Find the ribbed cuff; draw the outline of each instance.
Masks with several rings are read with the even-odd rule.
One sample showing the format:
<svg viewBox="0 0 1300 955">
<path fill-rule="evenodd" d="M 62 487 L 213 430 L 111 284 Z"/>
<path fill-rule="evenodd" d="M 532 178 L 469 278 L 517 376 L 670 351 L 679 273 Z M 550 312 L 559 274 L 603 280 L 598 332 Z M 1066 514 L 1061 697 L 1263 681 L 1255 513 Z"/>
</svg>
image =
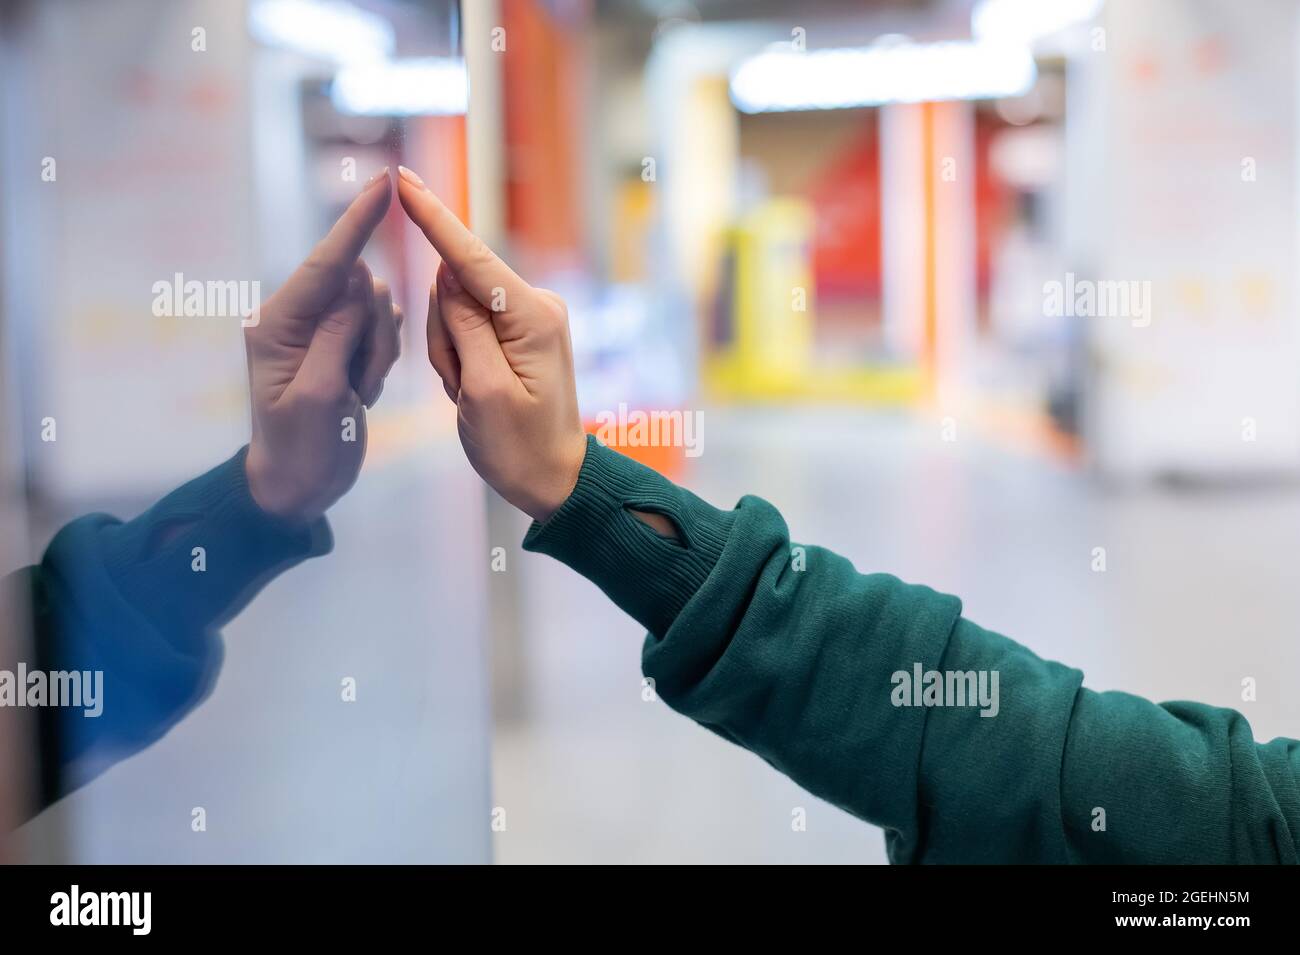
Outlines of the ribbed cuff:
<svg viewBox="0 0 1300 955">
<path fill-rule="evenodd" d="M 717 509 L 652 470 L 604 446 L 589 435 L 586 453 L 576 486 L 567 501 L 543 524 L 534 522 L 524 539 L 523 549 L 553 556 L 598 585 L 616 604 L 654 634 L 661 637 L 710 575 L 722 552 L 735 519 L 735 513 Z M 681 540 L 666 539 L 630 513 L 629 509 L 659 514 L 669 519 L 677 529 Z"/>
<path fill-rule="evenodd" d="M 142 515 L 124 524 L 102 529 L 104 566 L 124 597 L 168 632 L 186 632 L 216 625 L 237 613 L 267 581 L 303 559 L 329 553 L 333 538 L 324 517 L 306 525 L 287 522 L 262 511 L 250 494 L 245 468 L 246 446 L 224 463 L 170 493 Z"/>
</svg>

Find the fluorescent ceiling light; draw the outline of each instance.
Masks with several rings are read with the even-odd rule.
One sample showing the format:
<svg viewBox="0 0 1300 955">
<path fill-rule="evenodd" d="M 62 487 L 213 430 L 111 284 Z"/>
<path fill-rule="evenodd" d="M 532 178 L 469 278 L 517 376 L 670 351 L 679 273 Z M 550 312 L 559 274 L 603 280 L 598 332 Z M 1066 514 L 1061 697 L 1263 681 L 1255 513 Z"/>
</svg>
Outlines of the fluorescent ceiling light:
<svg viewBox="0 0 1300 955">
<path fill-rule="evenodd" d="M 1004 43 L 1018 43 L 1032 46 L 1035 42 L 1074 25 L 1092 20 L 1103 8 L 1103 0 L 981 0 L 972 12 L 971 23 L 972 35 L 980 40 Z"/>
<path fill-rule="evenodd" d="M 391 56 L 395 48 L 395 34 L 392 26 L 386 19 L 342 0 L 257 0 L 249 7 L 249 31 L 260 42 L 342 65 L 381 61 Z"/>
<path fill-rule="evenodd" d="M 919 44 L 906 41 L 871 47 L 798 52 L 778 47 L 749 58 L 733 72 L 730 87 L 733 103 L 745 113 L 862 107 L 896 103 L 997 98 L 1023 95 L 1031 89 L 1038 75 L 1031 52 L 1022 45 L 961 41 Z"/>
<path fill-rule="evenodd" d="M 463 59 L 434 57 L 401 59 L 380 63 L 349 66 L 339 71 L 331 86 L 331 100 L 341 113 L 357 115 L 396 116 L 415 115 L 462 115 L 466 113 L 468 102 L 468 82 Z"/>
</svg>

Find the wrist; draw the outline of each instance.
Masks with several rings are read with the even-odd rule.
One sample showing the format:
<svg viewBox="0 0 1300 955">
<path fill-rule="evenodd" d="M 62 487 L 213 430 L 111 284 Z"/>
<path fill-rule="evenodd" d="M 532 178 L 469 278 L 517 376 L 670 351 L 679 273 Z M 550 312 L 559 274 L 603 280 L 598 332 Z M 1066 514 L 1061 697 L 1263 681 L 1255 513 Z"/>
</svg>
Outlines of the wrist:
<svg viewBox="0 0 1300 955">
<path fill-rule="evenodd" d="M 707 581 L 727 545 L 733 525 L 743 510 L 719 511 L 651 469 L 591 439 L 577 485 L 569 498 L 547 523 L 534 523 L 524 539 L 523 550 L 554 556 L 598 585 L 612 600 L 657 637 L 666 634 L 681 611 Z M 662 515 L 675 531 L 671 538 L 662 536 L 635 512 Z"/>
<path fill-rule="evenodd" d="M 577 484 L 587 450 L 587 437 L 585 432 L 579 432 L 562 445 L 559 463 L 548 471 L 552 476 L 539 484 L 520 509 L 539 523 L 544 523 L 568 500 Z"/>
<path fill-rule="evenodd" d="M 270 517 L 293 524 L 308 524 L 321 515 L 309 511 L 301 497 L 292 492 L 293 482 L 284 477 L 272 464 L 260 445 L 255 442 L 250 444 L 244 463 L 249 495 L 260 510 Z"/>
</svg>

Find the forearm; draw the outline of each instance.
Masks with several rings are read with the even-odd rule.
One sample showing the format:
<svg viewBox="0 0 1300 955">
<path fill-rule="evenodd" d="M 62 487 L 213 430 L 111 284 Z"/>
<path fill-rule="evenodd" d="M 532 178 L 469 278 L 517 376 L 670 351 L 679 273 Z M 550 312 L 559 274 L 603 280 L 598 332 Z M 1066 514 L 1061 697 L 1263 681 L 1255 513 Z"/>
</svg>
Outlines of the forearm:
<svg viewBox="0 0 1300 955">
<path fill-rule="evenodd" d="M 592 446 L 573 496 L 546 525 L 532 528 L 524 546 L 557 556 L 591 579 L 648 629 L 642 666 L 668 705 L 759 755 L 815 794 L 885 829 L 893 861 L 1220 861 L 1291 860 L 1300 813 L 1290 741 L 1256 747 L 1241 716 L 1193 704 L 1159 707 L 1133 697 L 1082 690 L 1080 672 L 1040 659 L 1026 648 L 961 618 L 958 599 L 884 575 L 861 575 L 844 559 L 819 548 L 792 546 L 776 509 L 756 498 L 745 498 L 733 512 L 720 511 L 614 452 Z M 977 696 L 957 706 L 940 685 L 931 699 L 924 688 L 952 676 Z M 676 532 L 665 539 L 629 512 L 663 514 Z M 1110 830 L 1093 829 L 1098 806 L 1105 808 Z M 1160 838 L 1172 826 L 1187 835 Z M 1177 795 L 1152 797 L 1149 787 Z"/>
<path fill-rule="evenodd" d="M 818 548 L 792 549 L 782 517 L 767 502 L 747 496 L 733 512 L 715 509 L 660 476 L 592 442 L 573 496 L 545 526 L 533 525 L 524 547 L 551 554 L 583 573 L 650 631 L 643 649 L 643 669 L 667 704 L 760 756 L 816 794 L 890 831 L 891 851 L 897 858 L 915 851 L 919 830 L 917 790 L 924 710 L 890 705 L 890 673 L 919 661 L 926 670 L 938 667 L 960 608 L 957 600 L 883 576 L 863 577 L 844 559 Z M 663 538 L 631 514 L 633 510 L 664 515 L 677 531 L 674 538 Z"/>
</svg>

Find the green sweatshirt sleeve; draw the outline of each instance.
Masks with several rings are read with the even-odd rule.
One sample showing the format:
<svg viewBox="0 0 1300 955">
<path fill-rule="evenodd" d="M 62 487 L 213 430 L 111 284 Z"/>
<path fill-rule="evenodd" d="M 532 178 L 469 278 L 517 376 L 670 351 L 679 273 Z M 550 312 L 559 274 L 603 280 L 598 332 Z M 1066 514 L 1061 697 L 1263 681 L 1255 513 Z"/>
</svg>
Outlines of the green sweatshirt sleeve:
<svg viewBox="0 0 1300 955">
<path fill-rule="evenodd" d="M 1082 687 L 1082 674 L 963 619 L 958 599 L 881 574 L 859 574 L 847 560 L 821 548 L 791 545 L 783 518 L 768 502 L 747 495 L 732 512 L 717 510 L 660 475 L 590 440 L 575 492 L 545 524 L 530 527 L 524 548 L 554 556 L 587 577 L 647 629 L 642 667 L 668 705 L 754 753 L 814 794 L 883 829 L 893 862 L 1185 862 L 1297 862 L 1295 834 L 1300 826 L 1300 752 L 1292 739 L 1256 745 L 1246 720 L 1235 712 L 1193 703 L 1155 704 L 1123 693 L 1096 693 Z M 680 541 L 661 537 L 629 513 L 629 508 L 662 514 L 679 530 Z"/>
</svg>

